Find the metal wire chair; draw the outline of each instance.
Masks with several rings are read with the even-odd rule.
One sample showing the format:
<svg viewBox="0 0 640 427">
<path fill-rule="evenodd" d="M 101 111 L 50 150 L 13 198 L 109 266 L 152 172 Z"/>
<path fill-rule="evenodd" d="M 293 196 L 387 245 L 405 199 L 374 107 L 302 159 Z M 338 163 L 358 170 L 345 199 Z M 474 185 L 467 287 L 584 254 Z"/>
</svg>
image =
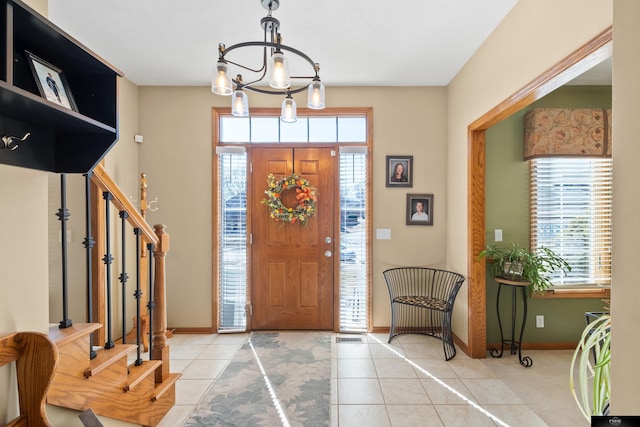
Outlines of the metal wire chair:
<svg viewBox="0 0 640 427">
<path fill-rule="evenodd" d="M 444 354 L 447 361 L 453 358 L 456 354 L 451 327 L 452 312 L 455 299 L 464 279 L 462 275 L 454 272 L 438 269 L 422 267 L 401 267 L 385 270 L 383 274 L 389 291 L 391 307 L 391 321 L 389 343 L 398 335 L 407 334 L 420 334 L 432 336 L 438 338 L 443 342 Z"/>
</svg>

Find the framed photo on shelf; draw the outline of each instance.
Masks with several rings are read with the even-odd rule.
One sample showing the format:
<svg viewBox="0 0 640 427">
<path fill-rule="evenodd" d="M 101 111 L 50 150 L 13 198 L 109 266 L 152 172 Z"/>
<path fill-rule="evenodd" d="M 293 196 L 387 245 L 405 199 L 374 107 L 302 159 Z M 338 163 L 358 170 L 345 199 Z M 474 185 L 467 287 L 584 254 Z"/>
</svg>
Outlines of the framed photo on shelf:
<svg viewBox="0 0 640 427">
<path fill-rule="evenodd" d="M 39 90 L 42 97 L 54 103 L 62 106 L 74 111 L 78 111 L 64 74 L 62 70 L 27 51 L 25 51 L 28 63 L 32 71 Z"/>
<path fill-rule="evenodd" d="M 413 156 L 408 156 L 390 155 L 386 157 L 386 187 L 413 187 Z"/>
<path fill-rule="evenodd" d="M 426 225 L 433 226 L 433 218 L 434 194 L 407 194 L 406 219 L 406 225 Z"/>
</svg>

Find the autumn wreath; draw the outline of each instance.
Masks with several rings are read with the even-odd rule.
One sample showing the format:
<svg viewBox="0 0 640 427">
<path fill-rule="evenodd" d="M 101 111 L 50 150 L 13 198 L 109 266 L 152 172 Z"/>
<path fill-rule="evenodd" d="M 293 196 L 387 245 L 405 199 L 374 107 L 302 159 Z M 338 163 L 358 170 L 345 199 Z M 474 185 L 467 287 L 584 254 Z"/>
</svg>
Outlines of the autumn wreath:
<svg viewBox="0 0 640 427">
<path fill-rule="evenodd" d="M 280 221 L 292 223 L 298 222 L 305 224 L 316 211 L 316 189 L 306 180 L 295 174 L 276 180 L 273 174 L 269 174 L 267 178 L 268 188 L 264 192 L 267 196 L 261 203 L 267 205 L 270 211 L 270 217 Z M 282 192 L 289 189 L 295 189 L 296 192 L 297 206 L 293 208 L 284 206 L 281 199 Z"/>
</svg>

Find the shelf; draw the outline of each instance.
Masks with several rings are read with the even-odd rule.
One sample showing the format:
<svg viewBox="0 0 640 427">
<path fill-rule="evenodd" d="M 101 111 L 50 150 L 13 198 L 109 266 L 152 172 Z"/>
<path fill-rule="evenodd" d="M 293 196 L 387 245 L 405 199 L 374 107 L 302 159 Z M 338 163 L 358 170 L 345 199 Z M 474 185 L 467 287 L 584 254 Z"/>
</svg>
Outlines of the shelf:
<svg viewBox="0 0 640 427">
<path fill-rule="evenodd" d="M 0 64 L 0 136 L 14 136 L 19 138 L 30 132 L 29 137 L 15 150 L 0 149 L 0 163 L 29 168 L 62 173 L 84 173 L 94 168 L 118 140 L 117 93 L 118 78 L 122 73 L 100 58 L 84 46 L 19 0 L 0 0 L 1 44 L 5 50 L 3 57 L 6 62 Z M 48 100 L 42 96 L 28 59 L 27 51 L 61 71 L 67 82 L 66 90 L 72 94 L 76 107 L 75 111 L 64 106 Z"/>
<path fill-rule="evenodd" d="M 516 286 L 525 287 L 530 285 L 530 282 L 526 281 L 524 281 L 510 280 L 505 278 L 499 277 L 494 277 L 494 281 L 500 284 L 503 284 L 511 286 Z"/>
<path fill-rule="evenodd" d="M 113 134 L 117 132 L 116 128 L 100 122 L 73 111 L 57 105 L 39 96 L 14 86 L 11 86 L 0 80 L 0 113 L 4 117 L 10 117 L 15 120 L 27 123 L 33 122 L 59 132 L 88 133 L 109 133 Z"/>
</svg>

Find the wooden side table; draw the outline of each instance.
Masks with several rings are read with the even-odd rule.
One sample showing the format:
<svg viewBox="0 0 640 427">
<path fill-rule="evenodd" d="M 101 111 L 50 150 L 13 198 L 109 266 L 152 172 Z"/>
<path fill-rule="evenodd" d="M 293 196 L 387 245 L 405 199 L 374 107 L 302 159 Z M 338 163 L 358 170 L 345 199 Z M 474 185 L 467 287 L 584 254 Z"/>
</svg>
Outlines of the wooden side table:
<svg viewBox="0 0 640 427">
<path fill-rule="evenodd" d="M 502 358 L 505 345 L 509 346 L 511 355 L 518 353 L 519 361 L 521 365 L 527 368 L 532 366 L 533 362 L 531 358 L 527 356 L 523 358 L 521 352 L 524 329 L 525 329 L 527 314 L 527 297 L 526 292 L 529 282 L 523 281 L 517 281 L 496 277 L 494 279 L 499 285 L 496 301 L 496 306 L 498 322 L 500 330 L 501 344 L 500 349 L 492 348 L 489 350 L 492 357 L 497 358 Z M 504 337 L 500 313 L 500 299 L 501 291 L 503 286 L 511 287 L 512 291 L 511 340 L 505 340 Z M 519 339 L 517 342 L 515 339 L 516 319 L 517 315 L 516 304 L 516 297 L 518 289 L 522 291 L 523 305 L 523 314 L 521 324 Z"/>
</svg>

